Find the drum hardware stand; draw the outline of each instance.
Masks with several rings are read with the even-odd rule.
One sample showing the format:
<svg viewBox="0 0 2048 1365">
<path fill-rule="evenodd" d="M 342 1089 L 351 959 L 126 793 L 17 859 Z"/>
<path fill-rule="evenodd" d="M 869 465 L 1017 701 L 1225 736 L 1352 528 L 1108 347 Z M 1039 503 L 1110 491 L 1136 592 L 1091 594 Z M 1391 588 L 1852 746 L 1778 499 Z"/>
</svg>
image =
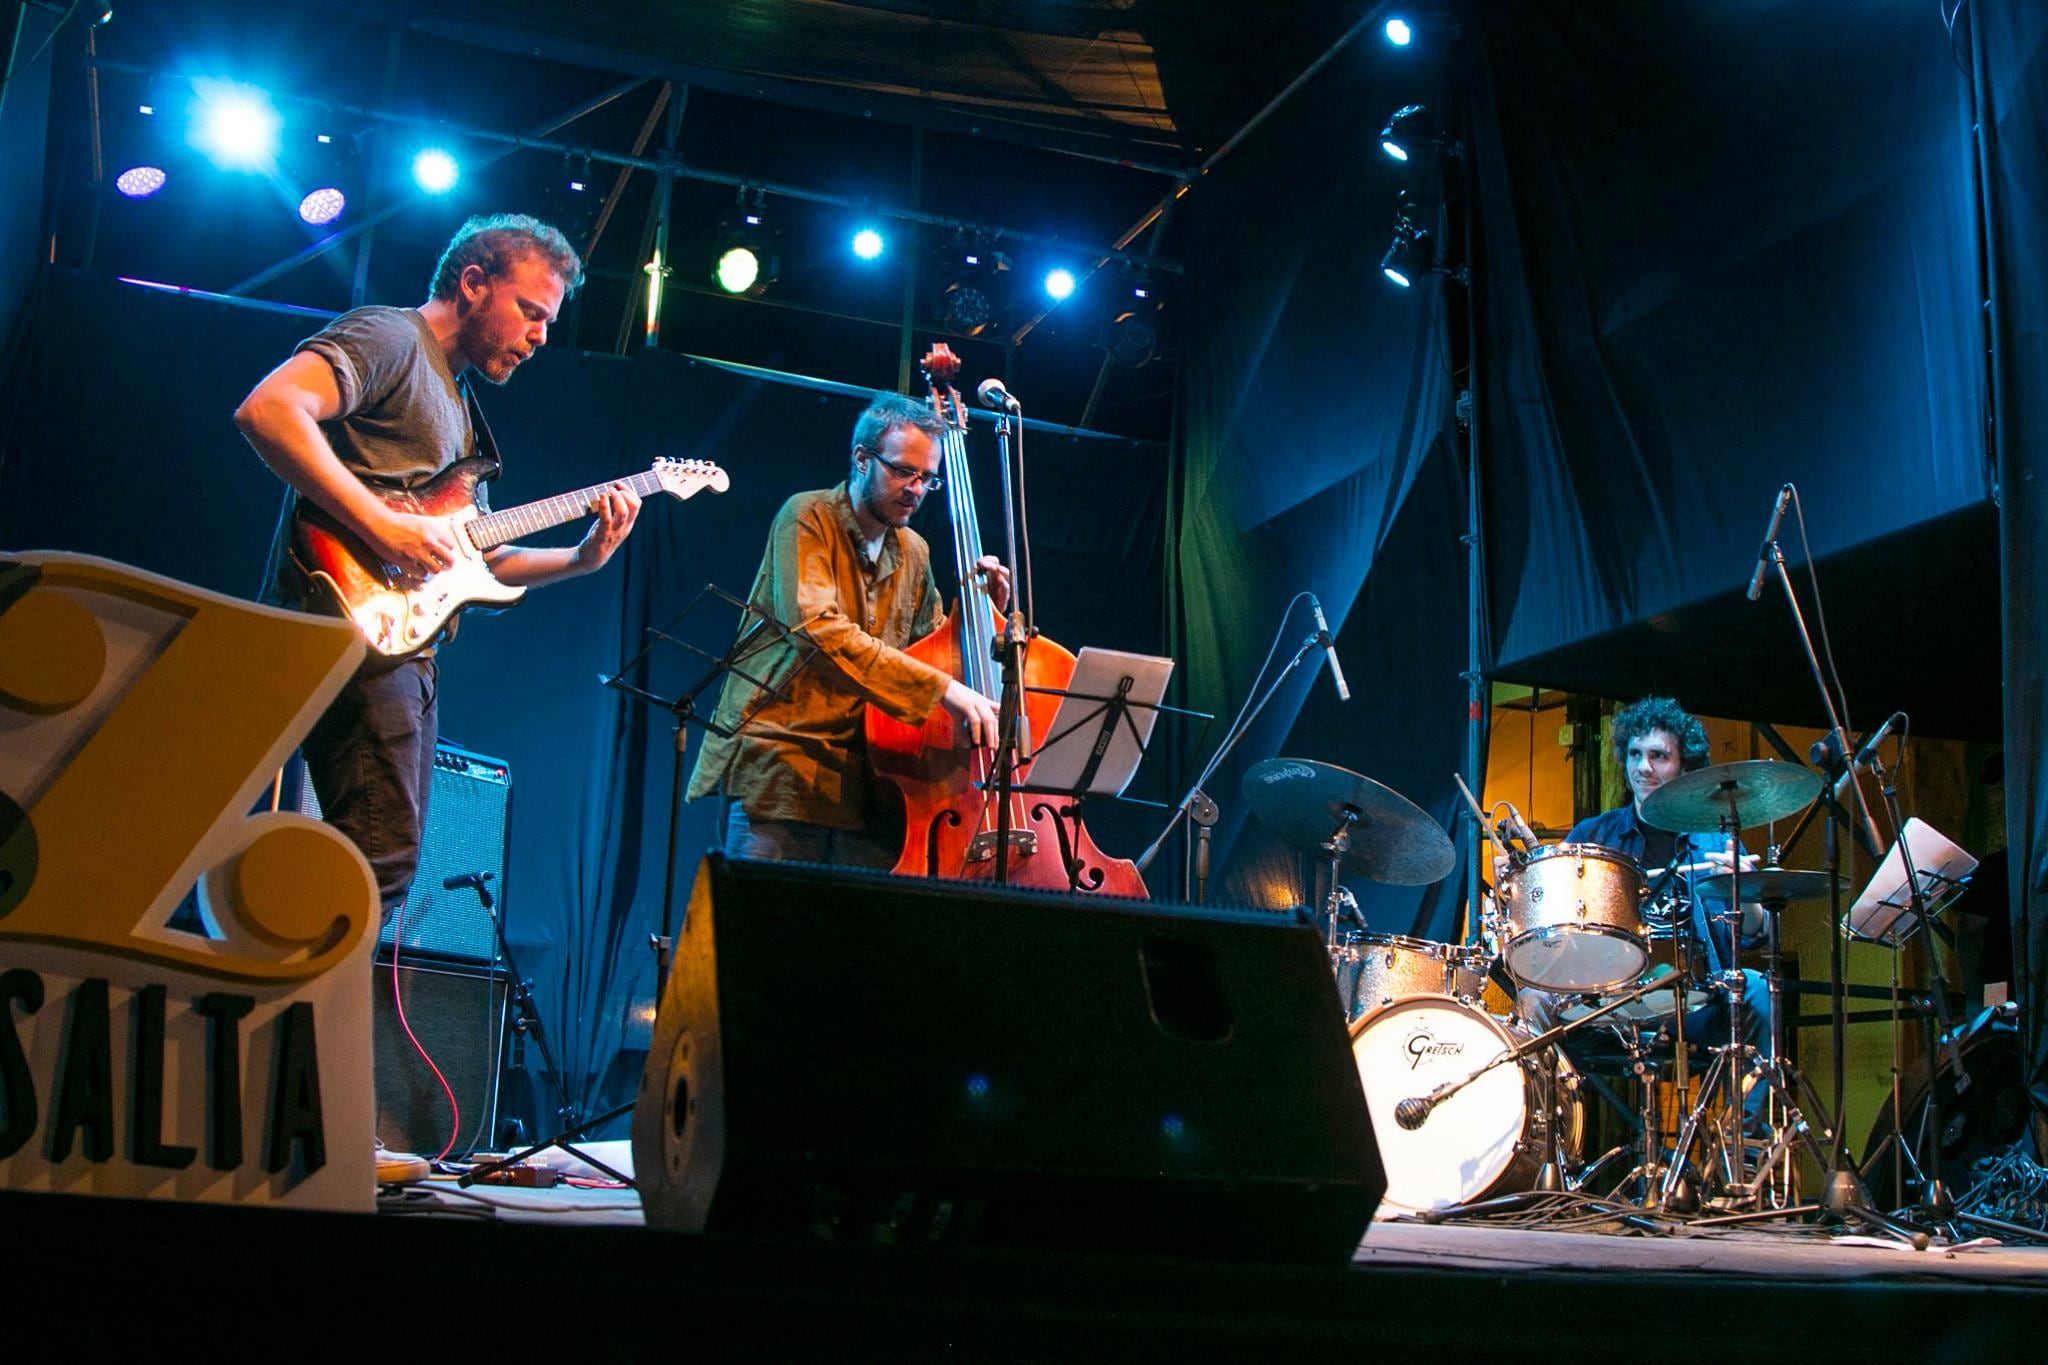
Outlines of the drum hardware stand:
<svg viewBox="0 0 2048 1365">
<path fill-rule="evenodd" d="M 1759 590 L 1764 568 L 1774 571 L 1788 605 L 1829 725 L 1822 743 L 1826 753 L 1822 793 L 1828 807 L 1824 835 L 1825 857 L 1829 879 L 1834 1103 L 1823 1127 L 1833 1138 L 1824 1186 L 1817 1210 L 1826 1221 L 1854 1220 L 1871 1229 L 1925 1246 L 1926 1232 L 1889 1217 L 1872 1207 L 1862 1180 L 1847 1157 L 1846 1136 L 1840 1117 L 1846 1096 L 1844 963 L 1843 940 L 1844 911 L 1841 898 L 1842 828 L 1847 815 L 1833 797 L 1840 778 L 1845 775 L 1851 755 L 1841 717 L 1804 618 L 1776 533 L 1779 517 L 1775 515 L 1759 556 L 1762 562 L 1751 588 Z M 1857 806 L 1867 824 L 1873 824 L 1861 787 L 1849 772 Z M 1778 513 L 1782 514 L 1786 494 L 1796 503 L 1796 489 L 1788 483 L 1781 494 Z M 1785 1216 L 1794 1210 L 1778 1210 L 1775 1216 Z"/>
<path fill-rule="evenodd" d="M 674 720 L 672 785 L 669 805 L 661 934 L 652 941 L 659 964 L 664 946 L 674 942 L 674 899 L 681 802 L 684 788 L 689 724 L 694 724 L 726 739 L 737 733 L 767 701 L 784 699 L 786 686 L 814 657 L 818 649 L 801 630 L 784 626 L 771 615 L 709 583 L 689 604 L 661 628 L 648 628 L 646 643 L 611 676 L 600 675 L 601 684 L 671 714 Z M 458 1180 L 464 1187 L 556 1146 L 629 1188 L 635 1181 L 574 1147 L 573 1142 L 592 1129 L 633 1112 L 635 1100 L 577 1123 L 509 1157 L 472 1168 Z M 657 644 L 666 642 L 711 662 L 705 672 L 689 687 L 669 699 L 624 679 L 644 664 Z M 708 598 L 716 598 L 741 612 L 741 627 L 724 655 L 715 655 L 673 635 L 674 630 Z M 730 730 L 696 711 L 697 697 L 728 673 L 734 673 L 762 690 L 762 700 Z M 755 676 L 742 666 L 775 643 L 787 643 L 794 651 L 795 664 L 777 681 Z M 666 981 L 658 966 L 655 996 L 659 1001 Z"/>
</svg>

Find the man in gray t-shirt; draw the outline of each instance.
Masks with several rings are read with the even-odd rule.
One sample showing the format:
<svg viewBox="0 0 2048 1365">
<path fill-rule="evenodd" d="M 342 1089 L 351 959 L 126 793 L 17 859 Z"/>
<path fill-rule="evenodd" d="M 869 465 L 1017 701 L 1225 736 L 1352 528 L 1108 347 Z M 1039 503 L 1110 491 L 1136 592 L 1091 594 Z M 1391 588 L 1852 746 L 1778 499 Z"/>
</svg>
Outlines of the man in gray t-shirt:
<svg viewBox="0 0 2048 1365">
<path fill-rule="evenodd" d="M 530 217 L 504 215 L 469 219 L 450 242 L 437 265 L 428 302 L 416 308 L 369 307 L 347 313 L 297 347 L 292 357 L 261 381 L 238 408 L 234 420 L 256 452 L 302 499 L 309 500 L 395 569 L 425 575 L 451 566 L 457 553 L 455 533 L 446 518 L 413 514 L 388 505 L 374 489 L 417 486 L 458 460 L 482 451 L 461 380 L 474 376 L 499 385 L 541 345 L 566 296 L 581 282 L 581 262 L 559 231 Z M 301 747 L 325 817 L 356 842 L 372 865 L 387 914 L 402 904 L 417 867 L 438 726 L 437 667 L 430 651 L 397 662 L 373 655 L 317 723 Z M 634 525 L 640 500 L 619 483 L 596 505 L 590 530 L 574 548 L 497 547 L 485 556 L 492 574 L 508 584 L 532 586 L 595 571 L 606 563 Z M 284 553 L 273 551 L 274 594 L 304 603 Z M 280 526 L 280 552 L 290 527 Z"/>
</svg>

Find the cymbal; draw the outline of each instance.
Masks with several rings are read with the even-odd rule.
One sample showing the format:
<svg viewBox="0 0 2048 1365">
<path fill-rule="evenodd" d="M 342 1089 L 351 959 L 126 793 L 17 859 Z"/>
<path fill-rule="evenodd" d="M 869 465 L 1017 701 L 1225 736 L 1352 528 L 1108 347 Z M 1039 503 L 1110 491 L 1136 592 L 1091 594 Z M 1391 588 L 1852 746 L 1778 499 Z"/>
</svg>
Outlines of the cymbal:
<svg viewBox="0 0 2048 1365">
<path fill-rule="evenodd" d="M 1741 873 L 1739 893 L 1746 903 L 1766 904 L 1818 900 L 1828 895 L 1828 873 L 1820 871 L 1773 868 L 1760 868 Z M 1702 899 L 1724 903 L 1729 899 L 1734 879 L 1730 874 L 1722 873 L 1694 881 L 1694 893 Z"/>
<path fill-rule="evenodd" d="M 1442 828 L 1425 811 L 1381 783 L 1338 766 L 1297 758 L 1273 758 L 1253 766 L 1246 774 L 1241 788 L 1253 812 L 1295 846 L 1320 852 L 1342 823 L 1347 810 L 1353 815 L 1345 861 L 1369 880 L 1395 885 L 1423 885 L 1439 881 L 1449 874 L 1455 863 L 1453 844 Z"/>
<path fill-rule="evenodd" d="M 1751 828 L 1790 816 L 1806 807 L 1820 791 L 1823 777 L 1816 771 L 1799 765 L 1766 760 L 1750 760 L 1706 767 L 1678 777 L 1651 792 L 1640 806 L 1640 820 L 1657 828 L 1680 833 L 1708 833 L 1723 830 L 1731 814 L 1731 794 L 1738 828 Z"/>
</svg>

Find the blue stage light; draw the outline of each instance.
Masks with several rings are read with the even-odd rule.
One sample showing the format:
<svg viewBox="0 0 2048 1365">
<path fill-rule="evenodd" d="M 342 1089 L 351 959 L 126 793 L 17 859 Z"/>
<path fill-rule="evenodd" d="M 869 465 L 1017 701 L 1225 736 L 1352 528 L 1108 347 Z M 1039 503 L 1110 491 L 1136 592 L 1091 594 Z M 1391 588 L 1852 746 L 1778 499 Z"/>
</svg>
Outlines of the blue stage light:
<svg viewBox="0 0 2048 1365">
<path fill-rule="evenodd" d="M 322 187 L 304 196 L 297 211 L 302 220 L 311 225 L 321 226 L 331 223 L 341 215 L 346 206 L 346 197 L 341 189 L 333 187 Z"/>
<path fill-rule="evenodd" d="M 118 192 L 128 198 L 138 199 L 151 196 L 163 188 L 167 180 L 166 172 L 157 166 L 139 165 L 123 171 L 116 179 L 115 186 Z"/>
<path fill-rule="evenodd" d="M 1044 289 L 1049 296 L 1056 301 L 1063 300 L 1072 295 L 1076 287 L 1076 280 L 1072 272 L 1064 268 L 1055 268 L 1046 275 L 1044 281 Z"/>
<path fill-rule="evenodd" d="M 1404 19 L 1396 16 L 1387 20 L 1384 30 L 1387 41 L 1396 46 L 1406 46 L 1411 43 L 1413 36 L 1412 26 Z"/>
<path fill-rule="evenodd" d="M 443 148 L 431 147 L 418 152 L 412 163 L 412 174 L 418 187 L 429 194 L 442 194 L 452 189 L 459 179 L 460 169 L 457 160 Z"/>
<path fill-rule="evenodd" d="M 872 228 L 863 228 L 855 233 L 851 241 L 851 248 L 856 256 L 863 260 L 874 260 L 881 256 L 885 248 L 885 240 L 880 232 Z"/>
<path fill-rule="evenodd" d="M 274 162 L 282 119 L 262 90 L 222 81 L 202 80 L 194 82 L 196 127 L 191 137 L 194 144 L 222 169 L 253 170 L 269 168 Z"/>
</svg>

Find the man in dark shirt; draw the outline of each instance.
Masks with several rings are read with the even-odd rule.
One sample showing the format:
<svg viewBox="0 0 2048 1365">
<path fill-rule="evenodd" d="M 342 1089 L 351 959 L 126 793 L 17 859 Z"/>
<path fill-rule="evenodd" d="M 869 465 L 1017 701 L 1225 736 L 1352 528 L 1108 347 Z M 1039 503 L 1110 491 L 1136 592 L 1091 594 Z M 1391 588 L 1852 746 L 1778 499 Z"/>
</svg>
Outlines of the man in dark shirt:
<svg viewBox="0 0 2048 1365">
<path fill-rule="evenodd" d="M 1675 834 L 1643 823 L 1640 808 L 1650 794 L 1683 773 L 1704 767 L 1709 751 L 1704 727 L 1670 698 L 1647 697 L 1624 708 L 1613 719 L 1611 742 L 1631 789 L 1630 802 L 1579 822 L 1567 834 L 1565 843 L 1598 845 L 1632 858 L 1653 887 L 1667 868 L 1679 868 L 1664 885 L 1679 921 L 1689 922 L 1709 972 L 1718 974 L 1737 966 L 1736 951 L 1719 916 L 1726 906 L 1713 906 L 1691 894 L 1694 879 L 1730 870 L 1732 837 L 1723 833 Z M 1766 979 L 1755 970 L 1741 970 L 1743 1042 L 1760 1055 L 1770 1046 L 1771 1004 Z M 1687 1014 L 1684 1031 L 1689 1042 L 1726 1042 L 1730 1014 L 1723 994 L 1717 992 L 1714 1001 Z M 1539 1031 L 1555 1023 L 1562 996 L 1524 987 L 1516 993 L 1516 1011 L 1527 1025 Z M 1751 1086 L 1746 1101 L 1745 1126 L 1756 1132 L 1765 1124 L 1768 1095 L 1763 1086 Z M 1741 854 L 1745 871 L 1757 865 L 1753 855 Z M 1752 907 L 1746 907 L 1745 926 L 1761 915 Z M 1650 1003 L 1669 1003 L 1670 995 L 1651 995 Z M 1751 946 L 1754 935 L 1744 934 L 1744 946 Z"/>
<path fill-rule="evenodd" d="M 416 308 L 370 307 L 350 311 L 298 346 L 293 356 L 263 379 L 236 410 L 235 421 L 252 448 L 293 489 L 272 555 L 275 599 L 307 606 L 311 587 L 288 561 L 289 522 L 297 497 L 312 501 L 396 569 L 424 576 L 452 565 L 459 550 L 449 521 L 393 508 L 372 489 L 415 488 L 458 460 L 482 452 L 465 382 L 471 375 L 499 385 L 542 344 L 565 298 L 581 282 L 582 263 L 559 231 L 529 216 L 470 218 L 448 244 L 435 270 L 429 300 Z M 373 868 L 386 914 L 402 903 L 416 871 L 438 727 L 437 667 L 431 648 L 398 662 L 373 654 L 310 732 L 301 748 L 325 817 L 358 844 Z M 592 572 L 604 565 L 634 526 L 639 498 L 621 483 L 607 491 L 581 544 L 556 548 L 497 547 L 484 556 L 492 574 L 508 584 L 532 586 Z"/>
</svg>

